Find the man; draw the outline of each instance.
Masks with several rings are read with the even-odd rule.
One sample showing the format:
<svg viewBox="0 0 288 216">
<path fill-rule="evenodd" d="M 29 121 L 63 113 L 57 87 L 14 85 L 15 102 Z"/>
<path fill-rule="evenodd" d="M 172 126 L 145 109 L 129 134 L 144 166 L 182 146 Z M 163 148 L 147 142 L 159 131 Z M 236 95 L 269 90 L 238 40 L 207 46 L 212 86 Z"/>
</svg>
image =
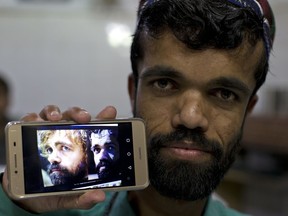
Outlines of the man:
<svg viewBox="0 0 288 216">
<path fill-rule="evenodd" d="M 5 127 L 7 123 L 11 120 L 9 116 L 8 115 L 8 111 L 10 103 L 11 92 L 11 88 L 10 84 L 6 78 L 4 77 L 6 76 L 1 75 L 0 78 L 0 166 L 6 164 L 6 150 L 5 143 Z"/>
<path fill-rule="evenodd" d="M 269 56 L 272 46 L 274 27 L 273 16 L 267 1 L 244 0 L 143 0 L 139 4 L 138 20 L 131 51 L 131 58 L 133 74 L 129 76 L 129 94 L 134 115 L 145 119 L 148 141 L 150 186 L 145 190 L 127 192 L 107 193 L 105 202 L 97 203 L 105 199 L 102 191 L 89 192 L 81 196 L 62 197 L 58 199 L 39 199 L 36 206 L 32 199 L 18 204 L 27 211 L 38 213 L 69 208 L 91 208 L 82 215 L 155 215 L 210 216 L 243 215 L 210 198 L 212 193 L 233 161 L 238 150 L 245 118 L 252 110 L 257 101 L 257 91 L 264 82 L 268 70 Z M 82 122 L 90 119 L 90 115 L 80 108 L 73 108 L 61 113 L 58 107 L 48 106 L 41 111 L 40 115 L 32 114 L 25 117 L 26 121 L 41 119 L 54 121 L 66 118 Z M 115 118 L 116 110 L 112 107 L 107 107 L 98 114 L 98 118 Z M 3 183 L 5 191 L 8 183 L 4 174 Z M 49 205 L 39 205 L 49 201 Z M 30 215 L 26 212 L 20 212 L 24 215 Z M 54 211 L 51 215 L 57 215 Z"/>
<path fill-rule="evenodd" d="M 86 132 L 83 130 L 39 130 L 38 133 L 39 141 L 38 147 L 40 151 L 41 156 L 45 158 L 50 162 L 47 168 L 47 172 L 50 178 L 53 185 L 58 185 L 62 184 L 73 185 L 74 183 L 81 182 L 88 179 L 88 170 L 86 148 Z"/>
<path fill-rule="evenodd" d="M 98 175 L 99 178 L 108 178 L 113 176 L 117 173 L 117 161 L 119 158 L 119 144 L 117 140 L 117 138 L 111 129 L 101 129 L 97 130 L 91 131 L 88 134 L 91 147 L 91 151 L 93 152 L 93 156 L 95 164 L 95 171 Z"/>
</svg>

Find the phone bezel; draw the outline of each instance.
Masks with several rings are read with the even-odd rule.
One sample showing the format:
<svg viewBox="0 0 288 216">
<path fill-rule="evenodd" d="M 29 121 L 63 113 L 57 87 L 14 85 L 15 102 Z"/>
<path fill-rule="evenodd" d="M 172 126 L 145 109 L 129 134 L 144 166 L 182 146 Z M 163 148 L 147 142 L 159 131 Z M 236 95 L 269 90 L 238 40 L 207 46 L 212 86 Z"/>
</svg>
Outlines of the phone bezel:
<svg viewBox="0 0 288 216">
<path fill-rule="evenodd" d="M 14 121 L 8 123 L 5 129 L 6 133 L 6 145 L 7 167 L 9 185 L 8 187 L 10 195 L 15 199 L 20 199 L 32 197 L 47 196 L 59 195 L 64 194 L 81 193 L 94 189 L 87 189 L 76 191 L 65 191 L 57 192 L 41 193 L 25 194 L 24 175 L 23 150 L 22 143 L 22 126 L 29 125 L 29 126 L 58 125 L 66 125 L 75 124 L 75 122 L 68 121 L 58 122 L 28 122 Z M 145 125 L 142 119 L 136 118 L 132 118 L 128 119 L 104 120 L 94 120 L 84 124 L 102 124 L 121 123 L 130 122 L 132 126 L 133 148 L 134 161 L 135 177 L 135 186 L 126 186 L 103 188 L 97 188 L 107 191 L 136 190 L 144 189 L 149 185 L 148 168 L 147 155 L 146 140 Z"/>
</svg>

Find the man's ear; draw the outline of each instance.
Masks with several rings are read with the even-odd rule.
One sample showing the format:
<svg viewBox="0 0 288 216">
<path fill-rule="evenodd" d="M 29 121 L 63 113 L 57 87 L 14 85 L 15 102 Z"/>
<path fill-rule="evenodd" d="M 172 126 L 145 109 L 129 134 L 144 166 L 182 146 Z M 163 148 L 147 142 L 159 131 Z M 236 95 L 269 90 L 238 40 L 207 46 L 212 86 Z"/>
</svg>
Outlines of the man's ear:
<svg viewBox="0 0 288 216">
<path fill-rule="evenodd" d="M 256 95 L 252 96 L 250 100 L 249 99 L 249 103 L 248 103 L 246 112 L 248 115 L 251 114 L 251 113 L 253 110 L 258 101 L 258 95 L 254 94 Z"/>
<path fill-rule="evenodd" d="M 134 105 L 136 93 L 134 92 L 136 91 L 135 86 L 135 78 L 132 73 L 130 75 L 129 73 L 128 80 L 128 91 L 130 100 L 130 104 L 133 111 L 134 109 Z"/>
</svg>

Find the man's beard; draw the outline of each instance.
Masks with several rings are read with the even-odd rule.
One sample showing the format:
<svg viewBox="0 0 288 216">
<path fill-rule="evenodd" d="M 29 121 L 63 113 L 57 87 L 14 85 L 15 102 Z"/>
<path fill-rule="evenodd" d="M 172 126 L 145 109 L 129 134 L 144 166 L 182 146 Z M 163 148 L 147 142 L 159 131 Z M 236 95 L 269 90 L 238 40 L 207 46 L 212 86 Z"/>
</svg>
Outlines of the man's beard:
<svg viewBox="0 0 288 216">
<path fill-rule="evenodd" d="M 108 160 L 103 160 L 101 161 L 100 161 L 98 165 L 96 167 L 96 172 L 98 175 L 98 177 L 102 179 L 111 177 L 115 175 L 116 175 L 116 171 L 115 164 L 112 162 Z M 105 167 L 105 169 L 102 169 L 100 168 Z"/>
<path fill-rule="evenodd" d="M 185 128 L 181 128 L 167 135 L 157 134 L 150 139 L 148 150 L 149 173 L 151 185 L 161 194 L 174 199 L 192 201 L 205 198 L 210 195 L 220 182 L 226 172 L 234 161 L 239 147 L 239 143 L 242 136 L 242 128 L 229 143 L 226 143 L 227 149 L 225 154 L 219 142 L 212 140 L 208 140 L 200 130 L 196 129 L 192 130 Z M 175 159 L 164 157 L 160 153 L 162 148 L 169 147 L 169 143 L 181 142 L 181 140 L 190 141 L 194 143 L 194 145 L 205 151 L 206 150 L 211 153 L 211 159 L 204 164 L 203 162 L 194 162 L 186 160 Z"/>
<path fill-rule="evenodd" d="M 47 171 L 50 177 L 51 181 L 53 185 L 67 184 L 70 185 L 76 183 L 81 182 L 88 179 L 87 172 L 87 163 L 83 162 L 81 162 L 78 166 L 76 172 L 72 173 L 66 168 L 58 164 L 52 164 L 48 165 L 48 169 Z M 53 172 L 53 170 L 58 170 L 55 172 Z"/>
</svg>

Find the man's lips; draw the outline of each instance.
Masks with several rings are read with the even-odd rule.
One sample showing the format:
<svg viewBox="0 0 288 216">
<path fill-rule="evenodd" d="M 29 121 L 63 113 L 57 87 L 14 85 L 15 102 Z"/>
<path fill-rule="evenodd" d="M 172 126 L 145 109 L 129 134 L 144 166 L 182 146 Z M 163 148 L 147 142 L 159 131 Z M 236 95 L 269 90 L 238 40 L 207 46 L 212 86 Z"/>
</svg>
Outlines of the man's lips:
<svg viewBox="0 0 288 216">
<path fill-rule="evenodd" d="M 57 172 L 61 172 L 61 169 L 59 168 L 52 168 L 49 173 L 51 174 L 52 173 Z"/>
<path fill-rule="evenodd" d="M 192 142 L 179 142 L 175 143 L 170 143 L 167 145 L 162 147 L 162 150 L 167 153 L 174 157 L 177 157 L 189 160 L 194 159 L 192 158 L 206 157 L 212 154 L 213 154 L 212 150 L 201 146 L 196 144 Z"/>
<path fill-rule="evenodd" d="M 188 150 L 203 151 L 203 152 L 212 153 L 212 147 L 208 146 L 204 146 L 203 144 L 198 144 L 192 141 L 188 141 L 182 140 L 184 141 L 178 141 L 167 143 L 168 144 L 162 147 L 172 148 L 176 148 Z"/>
</svg>

